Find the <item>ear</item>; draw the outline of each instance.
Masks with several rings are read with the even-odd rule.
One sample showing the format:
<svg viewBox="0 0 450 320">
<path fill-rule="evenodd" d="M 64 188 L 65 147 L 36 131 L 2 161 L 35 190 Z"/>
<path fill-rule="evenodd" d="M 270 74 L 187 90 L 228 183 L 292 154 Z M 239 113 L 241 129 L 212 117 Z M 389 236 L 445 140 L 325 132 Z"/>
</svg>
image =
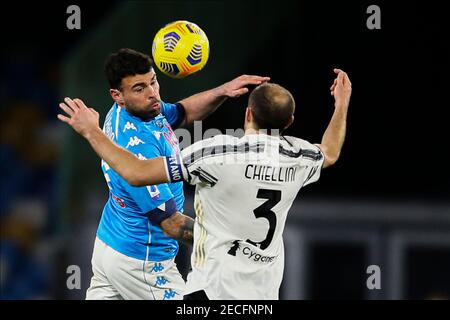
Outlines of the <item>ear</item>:
<svg viewBox="0 0 450 320">
<path fill-rule="evenodd" d="M 287 129 L 294 121 L 294 115 L 292 115 L 286 126 L 285 126 L 283 130 Z"/>
<path fill-rule="evenodd" d="M 253 118 L 253 116 L 252 111 L 250 106 L 249 105 L 246 109 L 246 113 L 245 116 L 246 122 L 252 122 Z"/>
<path fill-rule="evenodd" d="M 125 103 L 124 102 L 122 93 L 118 90 L 116 89 L 110 89 L 109 91 L 112 98 L 119 106 L 123 107 Z"/>
</svg>

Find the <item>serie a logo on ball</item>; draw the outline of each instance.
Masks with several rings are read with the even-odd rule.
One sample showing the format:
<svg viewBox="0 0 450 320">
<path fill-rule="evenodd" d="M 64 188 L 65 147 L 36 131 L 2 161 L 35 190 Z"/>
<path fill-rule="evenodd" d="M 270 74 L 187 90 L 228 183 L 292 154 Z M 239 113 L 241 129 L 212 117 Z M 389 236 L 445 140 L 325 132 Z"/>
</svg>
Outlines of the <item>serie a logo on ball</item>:
<svg viewBox="0 0 450 320">
<path fill-rule="evenodd" d="M 168 24 L 158 31 L 154 38 L 152 48 L 152 53 L 155 64 L 162 73 L 174 78 L 182 78 L 197 72 L 205 66 L 208 60 L 209 54 L 209 41 L 204 31 L 197 25 L 191 22 L 182 20 L 173 22 Z"/>
</svg>

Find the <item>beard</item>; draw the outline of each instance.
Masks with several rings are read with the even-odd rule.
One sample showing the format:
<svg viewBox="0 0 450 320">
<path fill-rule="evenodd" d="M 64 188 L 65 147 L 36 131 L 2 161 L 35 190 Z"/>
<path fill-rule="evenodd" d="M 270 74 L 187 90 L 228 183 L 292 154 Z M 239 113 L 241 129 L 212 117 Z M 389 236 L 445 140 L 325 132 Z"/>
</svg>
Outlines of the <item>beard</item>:
<svg viewBox="0 0 450 320">
<path fill-rule="evenodd" d="M 148 121 L 159 115 L 160 111 L 160 100 L 154 100 L 150 102 L 150 103 L 143 107 L 139 107 L 134 105 L 125 103 L 126 110 L 131 114 L 137 117 L 138 117 L 144 121 Z M 152 106 L 158 102 L 158 106 L 155 108 Z"/>
</svg>

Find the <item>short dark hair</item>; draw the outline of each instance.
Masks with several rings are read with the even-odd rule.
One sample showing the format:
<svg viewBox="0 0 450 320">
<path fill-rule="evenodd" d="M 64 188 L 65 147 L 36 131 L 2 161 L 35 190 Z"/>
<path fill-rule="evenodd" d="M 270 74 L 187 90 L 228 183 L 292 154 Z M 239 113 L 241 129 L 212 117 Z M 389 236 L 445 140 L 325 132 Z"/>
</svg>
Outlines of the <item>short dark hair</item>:
<svg viewBox="0 0 450 320">
<path fill-rule="evenodd" d="M 293 97 L 289 91 L 279 85 L 272 83 L 264 83 L 255 88 L 251 93 L 249 97 L 249 107 L 251 108 L 254 122 L 258 127 L 260 129 L 276 129 L 283 130 L 288 124 L 295 110 L 295 102 Z"/>
<path fill-rule="evenodd" d="M 149 72 L 153 66 L 153 61 L 151 57 L 135 50 L 127 48 L 122 48 L 118 52 L 110 54 L 105 63 L 105 74 L 108 80 L 111 89 L 120 89 L 121 85 L 122 79 L 128 76 L 133 76 L 137 74 L 145 74 Z"/>
</svg>

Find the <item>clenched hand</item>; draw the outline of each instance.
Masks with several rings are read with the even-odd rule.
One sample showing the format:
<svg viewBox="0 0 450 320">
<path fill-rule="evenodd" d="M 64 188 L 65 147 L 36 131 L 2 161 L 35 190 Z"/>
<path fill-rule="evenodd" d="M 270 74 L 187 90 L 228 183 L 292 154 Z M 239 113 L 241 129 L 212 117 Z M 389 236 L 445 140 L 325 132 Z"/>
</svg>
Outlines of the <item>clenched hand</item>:
<svg viewBox="0 0 450 320">
<path fill-rule="evenodd" d="M 337 75 L 336 79 L 335 79 L 333 84 L 330 88 L 331 94 L 335 99 L 335 107 L 348 107 L 352 90 L 352 86 L 349 78 L 346 72 L 345 72 L 340 69 L 334 69 L 334 71 Z"/>
</svg>

